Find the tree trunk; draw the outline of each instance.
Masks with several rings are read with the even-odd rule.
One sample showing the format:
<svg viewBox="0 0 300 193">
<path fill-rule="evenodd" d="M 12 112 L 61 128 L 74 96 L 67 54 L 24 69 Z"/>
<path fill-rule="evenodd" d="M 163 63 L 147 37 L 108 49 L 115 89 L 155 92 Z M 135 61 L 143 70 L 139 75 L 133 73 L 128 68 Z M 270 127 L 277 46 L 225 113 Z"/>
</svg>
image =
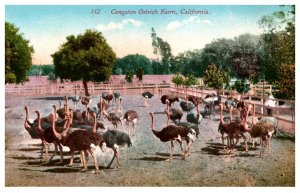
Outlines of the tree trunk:
<svg viewBox="0 0 300 193">
<path fill-rule="evenodd" d="M 87 81 L 83 80 L 83 84 L 85 92 L 85 96 L 88 96 L 86 97 L 90 96 L 89 91 L 88 93 Z"/>
</svg>

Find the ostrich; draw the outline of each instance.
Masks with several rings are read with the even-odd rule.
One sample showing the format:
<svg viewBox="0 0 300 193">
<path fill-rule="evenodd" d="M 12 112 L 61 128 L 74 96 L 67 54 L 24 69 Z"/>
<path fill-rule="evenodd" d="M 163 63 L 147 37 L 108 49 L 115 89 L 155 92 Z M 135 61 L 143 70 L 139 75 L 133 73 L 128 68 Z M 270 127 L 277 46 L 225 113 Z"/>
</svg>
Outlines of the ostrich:
<svg viewBox="0 0 300 193">
<path fill-rule="evenodd" d="M 177 108 L 171 108 L 170 111 L 170 118 L 173 122 L 177 122 L 175 121 L 178 120 L 180 122 L 183 115 L 183 111 Z"/>
<path fill-rule="evenodd" d="M 80 120 L 75 119 L 74 121 L 74 116 L 75 114 L 72 109 L 70 109 L 71 113 L 71 124 L 74 128 L 74 126 L 85 129 L 91 129 L 94 124 L 94 120 L 92 116 L 92 118 L 90 118 L 90 113 L 93 116 L 94 113 L 97 117 L 97 113 L 95 112 L 91 112 L 89 107 L 87 107 L 87 110 L 83 112 L 82 113 L 83 118 Z M 98 129 L 99 128 L 104 130 L 105 128 L 103 124 L 101 122 L 97 121 L 96 122 L 96 129 Z M 80 116 L 80 113 L 78 113 L 78 116 Z"/>
<path fill-rule="evenodd" d="M 278 121 L 275 117 L 271 117 L 267 116 L 268 117 L 263 117 L 259 119 L 259 122 L 267 122 L 271 123 L 274 127 L 275 131 L 274 130 L 274 135 L 276 135 L 278 126 Z M 255 124 L 256 124 L 255 120 L 254 123 Z"/>
<path fill-rule="evenodd" d="M 84 97 L 80 97 L 80 102 L 81 100 L 82 105 L 87 106 L 91 103 L 91 98 L 90 97 L 86 97 L 82 96 Z"/>
<path fill-rule="evenodd" d="M 80 96 L 76 94 L 77 90 L 76 88 L 75 91 L 75 96 L 73 97 L 71 97 L 71 99 L 74 105 L 74 110 L 78 109 L 77 108 L 77 105 L 80 100 Z"/>
<path fill-rule="evenodd" d="M 179 98 L 177 96 L 171 95 L 163 95 L 160 99 L 162 103 L 162 104 L 166 104 L 167 99 L 170 103 L 169 104 L 170 107 L 174 102 L 178 101 L 176 102 L 179 102 Z"/>
<path fill-rule="evenodd" d="M 135 131 L 135 127 L 134 129 L 136 122 L 137 124 L 138 116 L 138 115 L 136 111 L 132 110 L 129 110 L 125 112 L 123 117 L 122 120 L 126 123 L 124 124 L 128 125 L 128 135 L 130 136 L 134 136 Z M 130 129 L 129 125 L 130 121 L 132 124 L 132 129 Z"/>
<path fill-rule="evenodd" d="M 228 135 L 227 131 L 223 125 L 221 121 L 220 122 L 218 128 L 219 133 L 220 131 L 223 147 L 224 152 L 225 150 L 225 146 L 224 141 L 226 137 L 227 140 L 227 146 L 229 146 L 229 143 L 228 136 L 225 137 L 225 135 Z M 226 116 L 220 115 L 222 116 L 225 123 L 227 126 L 232 120 L 232 118 L 229 117 L 231 116 L 225 115 Z M 240 116 L 233 116 L 233 122 L 234 121 L 241 121 Z M 220 108 L 221 110 L 221 105 Z"/>
<path fill-rule="evenodd" d="M 132 143 L 128 134 L 125 133 L 117 130 L 108 130 L 102 135 L 106 144 L 106 146 L 112 149 L 113 149 L 114 153 L 114 158 L 118 159 L 117 160 L 117 166 L 116 164 L 117 169 L 118 169 L 120 165 L 119 162 L 119 158 L 118 153 L 119 145 L 122 146 L 124 146 L 126 143 L 128 147 L 132 146 Z"/>
<path fill-rule="evenodd" d="M 181 154 L 182 158 L 185 158 L 185 155 L 189 156 L 190 154 L 190 148 L 192 144 L 195 140 L 195 135 L 194 137 L 195 132 L 194 130 L 190 130 L 183 126 L 173 125 L 169 125 L 161 130 L 162 131 L 156 131 L 154 125 L 154 113 L 152 112 L 150 113 L 152 120 L 152 122 L 151 129 L 154 135 L 160 139 L 160 141 L 165 142 L 170 142 L 170 157 L 165 161 L 171 161 L 173 158 L 173 154 L 174 146 L 173 141 L 175 140 L 179 142 L 181 150 Z M 187 143 L 187 147 L 186 152 L 183 151 L 182 144 L 182 139 L 185 139 Z M 168 111 L 167 114 L 169 113 Z"/>
<path fill-rule="evenodd" d="M 221 99 L 220 95 L 216 95 L 214 94 L 212 95 L 208 95 L 203 99 L 202 100 L 206 105 L 206 107 L 204 108 L 208 109 L 207 112 L 208 110 L 210 114 L 213 110 L 214 110 L 215 106 L 220 104 L 221 103 Z"/>
<path fill-rule="evenodd" d="M 183 111 L 189 112 L 195 108 L 196 106 L 191 102 L 187 100 L 186 101 L 182 100 L 180 102 L 180 107 L 181 107 Z"/>
<path fill-rule="evenodd" d="M 122 122 L 121 117 L 117 116 L 121 114 L 117 114 L 119 113 L 113 111 L 108 113 L 107 114 L 106 107 L 104 104 L 102 106 L 102 111 L 104 115 L 107 119 L 109 121 L 113 124 L 115 130 L 116 129 L 117 129 L 118 122 L 119 123 L 122 125 L 123 125 Z M 104 101 L 101 102 L 104 103 L 106 102 Z"/>
<path fill-rule="evenodd" d="M 190 95 L 187 96 L 187 101 L 191 101 L 195 106 L 198 106 L 202 101 L 203 100 L 199 97 L 194 96 Z"/>
<path fill-rule="evenodd" d="M 193 112 L 188 114 L 187 115 L 187 121 L 191 123 L 193 123 L 199 125 L 201 123 L 202 119 L 202 115 L 200 113 L 198 105 L 196 107 L 196 114 L 197 112 L 196 116 Z"/>
<path fill-rule="evenodd" d="M 274 107 L 272 108 L 276 107 L 276 101 L 274 100 L 274 96 L 271 94 L 270 94 L 264 105 L 265 106 Z M 268 116 L 272 116 L 272 109 L 271 108 L 267 108 L 267 110 Z"/>
<path fill-rule="evenodd" d="M 248 151 L 247 143 L 247 139 L 242 133 L 243 129 L 244 131 L 243 124 L 239 121 L 232 121 L 232 114 L 231 110 L 232 110 L 230 107 L 230 123 L 226 124 L 226 123 L 223 118 L 223 104 L 220 104 L 220 122 L 222 127 L 225 131 L 227 133 L 228 137 L 227 137 L 229 141 L 227 141 L 228 147 L 230 151 L 228 152 L 232 152 L 231 151 L 238 142 L 241 134 L 244 139 L 246 148 L 246 151 Z M 223 145 L 224 147 L 224 139 L 222 135 L 222 139 Z M 234 138 L 236 138 L 236 143 L 234 143 Z"/>
<path fill-rule="evenodd" d="M 114 101 L 115 102 L 119 99 L 121 95 L 119 91 L 115 91 L 114 93 L 113 91 Z"/>
<path fill-rule="evenodd" d="M 145 92 L 143 92 L 142 95 L 145 99 L 144 102 L 145 106 L 148 106 L 148 99 L 151 99 L 154 95 L 151 93 L 147 91 Z"/>
<path fill-rule="evenodd" d="M 57 153 L 58 151 L 57 147 L 58 147 L 60 151 L 61 161 L 58 163 L 63 163 L 63 158 L 62 147 L 58 141 L 56 140 L 51 127 L 51 124 L 44 123 L 42 129 L 41 122 L 40 113 L 39 111 L 35 111 L 35 112 L 37 115 L 38 121 L 38 125 L 37 129 L 40 137 L 44 144 L 45 143 L 54 143 L 55 147 L 55 151 L 53 155 L 51 156 L 49 160 L 46 160 L 46 163 L 49 163 Z M 46 156 L 44 157 L 48 158 L 48 146 L 45 146 L 45 151 Z M 65 127 L 63 128 L 60 127 L 59 130 L 60 133 L 64 131 L 62 130 L 65 130 Z M 52 122 L 53 122 L 52 127 L 56 126 L 55 125 L 55 120 L 53 117 Z M 54 118 L 54 115 L 53 116 Z"/>
<path fill-rule="evenodd" d="M 65 95 L 64 97 L 64 107 L 57 110 L 57 113 L 60 118 L 63 119 L 65 118 L 65 114 L 67 111 L 68 103 L 68 99 Z M 61 108 L 61 103 L 59 100 L 60 106 Z"/>
<path fill-rule="evenodd" d="M 234 97 L 230 97 L 225 101 L 225 105 L 228 110 L 230 107 L 234 107 L 235 108 L 236 107 L 238 102 L 237 99 L 233 98 Z"/>
<path fill-rule="evenodd" d="M 188 122 L 193 123 L 199 125 L 202 121 L 202 116 L 199 112 L 199 110 L 195 116 L 195 113 L 192 112 L 187 114 L 186 119 Z"/>
<path fill-rule="evenodd" d="M 106 99 L 107 95 L 109 95 L 109 92 L 103 92 L 102 94 L 102 98 L 105 99 Z"/>
<path fill-rule="evenodd" d="M 33 139 L 41 139 L 37 128 L 38 126 L 37 122 L 33 123 L 29 121 L 28 116 L 28 107 L 26 106 L 24 107 L 26 114 L 24 125 L 24 127 L 31 137 Z M 48 147 L 48 144 L 44 141 L 42 139 L 42 143 L 41 154 L 40 156 L 43 156 L 43 151 L 45 146 L 45 150 L 47 145 Z M 49 159 L 47 158 L 49 157 L 45 157 L 45 160 Z"/>
<path fill-rule="evenodd" d="M 267 152 L 267 156 L 270 157 L 270 144 L 271 138 L 275 131 L 275 129 L 272 123 L 268 122 L 259 122 L 255 124 L 254 124 L 255 108 L 253 108 L 253 112 L 252 123 L 249 128 L 247 127 L 246 122 L 245 120 L 244 125 L 244 129 L 248 132 L 249 132 L 252 138 L 256 138 L 259 137 L 261 141 L 261 148 L 260 157 L 262 157 L 263 148 L 264 144 L 266 144 Z M 247 119 L 248 117 L 248 112 L 250 111 L 247 111 L 246 116 Z"/>
<path fill-rule="evenodd" d="M 69 134 L 70 124 L 70 120 L 68 121 L 68 125 L 66 130 L 62 133 L 61 134 L 56 131 L 55 124 L 53 124 L 52 130 L 57 140 L 59 140 L 62 145 L 69 147 L 71 155 L 69 166 L 73 166 L 73 160 L 74 152 L 76 151 L 80 151 L 83 158 L 83 169 L 80 171 L 87 171 L 87 163 L 85 158 L 84 152 L 89 152 L 93 158 L 95 167 L 95 173 L 98 173 L 99 169 L 96 157 L 92 149 L 96 146 L 99 146 L 104 153 L 105 149 L 105 145 L 106 146 L 103 138 L 100 134 L 96 133 L 96 115 L 92 117 L 94 117 L 94 124 L 93 131 L 81 130 L 76 130 L 70 133 Z M 70 119 L 69 116 L 68 119 Z"/>
<path fill-rule="evenodd" d="M 108 105 L 110 102 L 111 101 L 114 99 L 114 95 L 107 92 L 103 92 L 102 94 L 102 98 L 107 101 Z"/>
</svg>

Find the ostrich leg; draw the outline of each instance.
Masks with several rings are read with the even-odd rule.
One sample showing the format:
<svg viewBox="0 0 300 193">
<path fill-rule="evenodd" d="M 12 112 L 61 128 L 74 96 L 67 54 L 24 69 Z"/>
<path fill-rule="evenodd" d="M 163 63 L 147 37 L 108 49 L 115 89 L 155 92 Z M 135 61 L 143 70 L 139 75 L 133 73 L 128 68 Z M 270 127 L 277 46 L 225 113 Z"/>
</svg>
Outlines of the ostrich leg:
<svg viewBox="0 0 300 193">
<path fill-rule="evenodd" d="M 179 139 L 175 140 L 179 143 L 181 150 L 181 155 L 182 159 L 185 159 L 185 154 L 183 150 L 182 144 L 182 140 Z"/>
<path fill-rule="evenodd" d="M 70 150 L 71 156 L 70 162 L 69 162 L 68 166 L 72 166 L 73 164 L 74 150 Z"/>
<path fill-rule="evenodd" d="M 193 141 L 190 141 L 187 146 L 186 151 L 186 156 L 190 156 L 190 148 L 193 143 Z"/>
<path fill-rule="evenodd" d="M 262 152 L 263 154 L 262 150 L 263 152 L 263 145 L 264 141 L 262 137 L 261 138 L 260 142 L 261 140 L 261 146 L 260 157 L 262 157 Z"/>
<path fill-rule="evenodd" d="M 80 151 L 80 155 L 81 153 L 80 157 L 82 158 L 82 162 L 83 168 L 81 171 L 83 172 L 87 171 L 87 162 L 86 158 L 84 154 L 85 154 L 85 151 Z"/>
<path fill-rule="evenodd" d="M 99 173 L 99 168 L 98 164 L 97 159 L 94 153 L 91 149 L 88 149 L 88 151 L 91 155 L 93 158 L 94 163 L 95 167 L 95 172 L 92 172 L 96 174 Z M 87 163 L 86 166 L 87 168 Z"/>
<path fill-rule="evenodd" d="M 266 142 L 267 144 L 267 155 L 269 159 L 270 157 L 270 146 L 271 138 L 267 138 Z"/>
<path fill-rule="evenodd" d="M 118 170 L 120 165 L 119 162 L 119 158 L 117 149 L 113 149 L 114 151 L 114 156 L 116 159 L 117 163 L 115 167 L 116 167 Z"/>
<path fill-rule="evenodd" d="M 55 144 L 55 148 L 54 152 L 50 158 L 50 160 L 49 158 L 46 162 L 47 164 L 50 163 L 54 156 L 57 155 L 58 150 L 57 145 L 55 142 L 54 146 Z"/>
<path fill-rule="evenodd" d="M 48 153 L 48 148 L 49 150 L 48 143 L 44 140 L 42 140 L 42 144 L 44 145 L 45 151 L 45 156 L 44 160 L 47 161 L 49 156 Z"/>
<path fill-rule="evenodd" d="M 171 162 L 172 158 L 173 159 L 172 155 L 173 157 L 174 145 L 174 144 L 172 140 L 170 142 L 170 155 L 169 159 L 165 160 L 170 162 Z"/>
<path fill-rule="evenodd" d="M 60 152 L 61 161 L 57 163 L 59 164 L 63 163 L 63 150 L 62 146 L 58 143 L 58 145 Z"/>
</svg>

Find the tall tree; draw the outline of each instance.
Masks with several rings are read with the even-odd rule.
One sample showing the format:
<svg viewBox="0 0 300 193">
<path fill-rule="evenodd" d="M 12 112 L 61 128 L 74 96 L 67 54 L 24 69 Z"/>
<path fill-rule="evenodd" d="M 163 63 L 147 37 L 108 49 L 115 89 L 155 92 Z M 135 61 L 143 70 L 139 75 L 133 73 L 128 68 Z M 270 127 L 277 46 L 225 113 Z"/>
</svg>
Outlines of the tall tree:
<svg viewBox="0 0 300 193">
<path fill-rule="evenodd" d="M 116 59 L 116 55 L 112 49 L 108 44 L 103 36 L 101 32 L 89 30 L 86 30 L 85 34 L 80 34 L 76 37 L 73 35 L 66 37 L 67 42 L 66 42 L 60 47 L 58 51 L 51 55 L 54 63 L 56 76 L 62 79 L 69 79 L 72 81 L 82 80 L 85 90 L 85 95 L 89 96 L 87 85 L 87 81 L 95 81 L 99 82 L 108 80 L 111 73 L 112 73 L 112 69 Z"/>
<path fill-rule="evenodd" d="M 32 55 L 34 51 L 33 47 L 29 45 L 29 40 L 24 39 L 22 33 L 19 32 L 19 28 L 16 27 L 12 24 L 8 22 L 5 22 L 5 83 L 20 83 L 25 81 L 26 79 L 26 71 L 30 70 L 32 65 Z"/>
<path fill-rule="evenodd" d="M 264 33 L 262 36 L 262 44 L 264 51 L 264 59 L 263 68 L 267 70 L 265 70 L 265 79 L 273 83 L 279 80 L 279 69 L 281 64 L 288 64 L 295 65 L 295 4 L 290 6 L 282 6 L 282 10 L 273 13 L 269 15 L 263 16 L 258 22 L 260 27 L 264 29 Z"/>
<path fill-rule="evenodd" d="M 243 34 L 239 36 L 234 38 L 235 45 L 233 49 L 232 57 L 233 71 L 236 76 L 243 79 L 249 79 L 250 75 L 257 74 L 259 70 L 261 59 L 259 50 L 260 51 L 261 50 L 259 46 L 259 36 L 257 36 L 249 34 Z"/>
<path fill-rule="evenodd" d="M 152 31 L 151 35 L 152 41 L 152 45 L 154 49 L 153 53 L 157 55 L 157 63 L 158 61 L 158 53 L 160 54 L 161 58 L 162 65 L 163 65 L 165 70 L 162 72 L 165 74 L 170 74 L 170 64 L 172 56 L 171 46 L 170 46 L 168 42 L 163 40 L 162 38 L 158 37 L 153 27 L 151 30 Z"/>
</svg>

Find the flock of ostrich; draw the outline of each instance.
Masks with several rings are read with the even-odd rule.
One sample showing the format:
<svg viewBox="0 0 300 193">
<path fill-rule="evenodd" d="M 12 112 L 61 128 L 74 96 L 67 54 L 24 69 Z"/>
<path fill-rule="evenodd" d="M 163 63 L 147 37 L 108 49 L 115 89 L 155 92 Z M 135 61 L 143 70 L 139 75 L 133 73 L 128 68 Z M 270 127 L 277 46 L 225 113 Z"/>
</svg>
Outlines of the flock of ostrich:
<svg viewBox="0 0 300 193">
<path fill-rule="evenodd" d="M 90 156 L 92 157 L 95 167 L 95 173 L 99 173 L 99 167 L 97 161 L 97 151 L 105 152 L 107 148 L 111 148 L 114 153 L 114 159 L 116 159 L 116 169 L 119 169 L 119 146 L 132 146 L 132 138 L 135 137 L 135 127 L 139 117 L 137 112 L 133 110 L 128 110 L 124 112 L 122 106 L 122 97 L 120 92 L 115 91 L 103 92 L 96 106 L 90 107 L 91 101 L 91 97 L 80 97 L 76 94 L 71 99 L 73 103 L 73 109 L 69 104 L 68 97 L 64 96 L 64 104 L 57 109 L 53 104 L 53 113 L 41 118 L 40 111 L 35 111 L 37 119 L 29 119 L 29 110 L 28 105 L 24 107 L 26 114 L 24 126 L 27 131 L 33 139 L 41 139 L 42 144 L 41 155 L 46 163 L 50 163 L 55 155 L 60 155 L 60 163 L 63 163 L 63 146 L 69 147 L 71 156 L 69 166 L 73 165 L 74 153 L 79 151 L 82 171 L 87 171 L 87 164 Z M 220 121 L 218 129 L 221 136 L 224 152 L 229 154 L 233 152 L 240 139 L 244 139 L 245 151 L 248 152 L 248 143 L 251 139 L 254 149 L 258 143 L 254 140 L 259 137 L 261 146 L 260 157 L 264 156 L 263 152 L 266 146 L 268 158 L 270 155 L 270 142 L 272 135 L 276 134 L 278 122 L 273 116 L 267 116 L 259 118 L 255 117 L 255 104 L 246 102 L 229 96 L 223 104 L 221 98 L 218 94 L 210 94 L 203 98 L 189 95 L 184 98 L 181 98 L 175 95 L 163 95 L 159 91 L 159 95 L 162 105 L 166 106 L 165 112 L 167 119 L 167 126 L 159 130 L 155 128 L 155 112 L 150 112 L 148 117 L 152 119 L 151 129 L 153 134 L 163 142 L 170 142 L 170 151 L 169 158 L 165 161 L 173 161 L 174 143 L 176 140 L 180 146 L 182 159 L 188 157 L 193 144 L 199 136 L 199 126 L 204 118 L 210 118 L 210 114 L 215 113 L 215 107 L 219 107 L 220 111 Z M 144 105 L 148 107 L 148 102 L 154 95 L 148 91 L 141 94 L 144 98 Z M 49 159 L 49 144 L 54 144 L 55 150 Z M 105 119 L 113 125 L 113 128 L 108 128 L 103 122 Z M 81 103 L 86 109 L 82 111 L 78 109 L 78 103 Z M 179 102 L 181 109 L 175 108 L 173 104 Z M 180 121 L 186 111 L 186 122 Z M 204 110 L 200 112 L 199 108 L 200 104 L 204 104 Z M 229 111 L 229 115 L 222 116 L 225 109 Z M 119 109 L 111 109 L 112 104 L 116 104 Z M 183 144 L 186 140 L 186 148 L 184 151 Z M 118 126 L 123 127 L 122 131 L 118 130 Z"/>
</svg>

